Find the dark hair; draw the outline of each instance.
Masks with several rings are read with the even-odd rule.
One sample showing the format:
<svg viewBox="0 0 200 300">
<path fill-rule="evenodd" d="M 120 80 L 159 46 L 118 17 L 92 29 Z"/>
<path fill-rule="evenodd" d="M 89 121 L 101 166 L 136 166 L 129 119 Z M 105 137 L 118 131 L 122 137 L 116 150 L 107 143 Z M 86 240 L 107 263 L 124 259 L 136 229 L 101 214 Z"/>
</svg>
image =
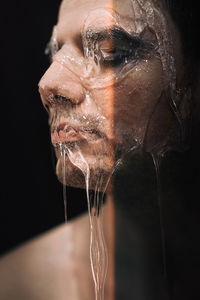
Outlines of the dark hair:
<svg viewBox="0 0 200 300">
<path fill-rule="evenodd" d="M 198 1 L 186 0 L 164 0 L 165 3 L 169 10 L 173 20 L 178 27 L 181 35 L 182 45 L 183 52 L 186 59 L 189 59 L 194 62 L 200 59 L 200 52 L 198 38 L 199 40 L 200 17 L 198 16 L 199 12 L 198 5 Z"/>
</svg>

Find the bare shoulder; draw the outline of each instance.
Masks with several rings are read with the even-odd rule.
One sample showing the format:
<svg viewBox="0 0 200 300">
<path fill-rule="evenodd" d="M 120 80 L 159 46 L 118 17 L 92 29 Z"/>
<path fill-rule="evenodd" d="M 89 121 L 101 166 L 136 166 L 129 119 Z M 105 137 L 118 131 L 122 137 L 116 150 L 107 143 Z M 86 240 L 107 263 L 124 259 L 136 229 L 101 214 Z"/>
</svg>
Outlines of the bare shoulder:
<svg viewBox="0 0 200 300">
<path fill-rule="evenodd" d="M 89 221 L 86 214 L 69 223 L 58 227 L 39 237 L 27 243 L 6 255 L 0 259 L 0 299 L 9 300 L 15 299 L 16 300 L 32 299 L 43 300 L 57 300 L 72 299 L 76 300 L 83 299 L 93 299 L 93 283 L 90 269 L 89 254 Z"/>
</svg>

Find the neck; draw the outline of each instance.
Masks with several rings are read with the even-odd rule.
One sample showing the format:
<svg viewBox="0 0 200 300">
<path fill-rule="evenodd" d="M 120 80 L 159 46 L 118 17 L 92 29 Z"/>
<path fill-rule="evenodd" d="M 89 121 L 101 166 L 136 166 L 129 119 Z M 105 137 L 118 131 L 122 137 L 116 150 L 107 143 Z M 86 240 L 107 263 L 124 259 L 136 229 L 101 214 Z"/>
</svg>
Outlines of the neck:
<svg viewBox="0 0 200 300">
<path fill-rule="evenodd" d="M 162 218 L 157 182 L 157 175 L 153 160 L 151 156 L 138 154 L 128 158 L 122 167 L 115 175 L 113 182 L 114 189 L 115 231 L 115 289 L 116 299 L 130 299 L 145 300 L 149 299 L 160 300 L 169 299 L 166 292 L 165 239 L 164 241 Z"/>
</svg>

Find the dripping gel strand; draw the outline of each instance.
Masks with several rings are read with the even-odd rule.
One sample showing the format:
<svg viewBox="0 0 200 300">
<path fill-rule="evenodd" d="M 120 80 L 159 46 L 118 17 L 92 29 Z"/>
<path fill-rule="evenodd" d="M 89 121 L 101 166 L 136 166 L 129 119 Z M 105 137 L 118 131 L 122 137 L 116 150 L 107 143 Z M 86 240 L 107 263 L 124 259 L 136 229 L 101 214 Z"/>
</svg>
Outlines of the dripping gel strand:
<svg viewBox="0 0 200 300">
<path fill-rule="evenodd" d="M 81 151 L 77 144 L 75 143 L 76 155 L 64 144 L 65 151 L 71 163 L 75 166 L 79 168 L 82 172 L 85 178 L 85 184 L 87 200 L 88 208 L 89 219 L 90 231 L 90 247 L 89 245 L 90 253 L 90 262 L 92 274 L 93 279 L 95 288 L 95 300 L 104 300 L 104 290 L 105 282 L 108 266 L 108 258 L 107 249 L 101 222 L 102 214 L 101 206 L 103 202 L 103 195 L 100 199 L 100 194 L 99 190 L 101 189 L 102 179 L 96 184 L 96 188 L 94 194 L 95 199 L 91 200 L 89 192 L 90 168 Z"/>
</svg>

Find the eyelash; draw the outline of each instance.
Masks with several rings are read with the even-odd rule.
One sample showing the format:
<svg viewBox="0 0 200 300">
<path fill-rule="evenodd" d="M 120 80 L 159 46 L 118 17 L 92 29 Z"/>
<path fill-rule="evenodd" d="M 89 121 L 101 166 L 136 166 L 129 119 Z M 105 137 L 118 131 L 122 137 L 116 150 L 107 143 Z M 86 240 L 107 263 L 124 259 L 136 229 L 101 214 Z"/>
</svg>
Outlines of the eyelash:
<svg viewBox="0 0 200 300">
<path fill-rule="evenodd" d="M 107 55 L 105 57 L 101 51 L 101 61 L 104 66 L 107 67 L 111 66 L 112 67 L 118 67 L 121 65 L 126 63 L 131 60 L 135 60 L 136 61 L 139 57 L 137 49 L 121 49 L 116 47 L 107 53 L 109 54 Z"/>
<path fill-rule="evenodd" d="M 119 67 L 124 64 L 126 64 L 130 61 L 134 61 L 136 62 L 143 57 L 148 54 L 151 50 L 155 48 L 155 46 L 145 41 L 137 36 L 131 36 L 128 34 L 122 32 L 116 28 L 113 31 L 111 36 L 113 41 L 114 46 L 109 49 L 105 50 L 101 50 L 101 47 L 99 47 L 99 59 L 97 59 L 103 67 L 112 67 L 114 68 Z M 45 54 L 49 57 L 49 62 L 52 63 L 52 59 L 55 54 L 61 49 L 61 45 L 57 43 L 53 43 L 51 39 L 50 42 L 46 45 Z M 105 55 L 106 50 L 107 54 Z"/>
<path fill-rule="evenodd" d="M 153 44 L 151 44 L 139 37 L 135 36 L 131 36 L 116 29 L 115 28 L 112 38 L 114 47 L 111 48 L 107 50 L 107 54 L 105 55 L 104 56 L 104 51 L 100 50 L 101 52 L 101 62 L 104 67 L 118 67 L 129 62 L 130 61 L 136 61 L 145 57 L 149 54 L 151 50 L 155 48 Z"/>
</svg>

